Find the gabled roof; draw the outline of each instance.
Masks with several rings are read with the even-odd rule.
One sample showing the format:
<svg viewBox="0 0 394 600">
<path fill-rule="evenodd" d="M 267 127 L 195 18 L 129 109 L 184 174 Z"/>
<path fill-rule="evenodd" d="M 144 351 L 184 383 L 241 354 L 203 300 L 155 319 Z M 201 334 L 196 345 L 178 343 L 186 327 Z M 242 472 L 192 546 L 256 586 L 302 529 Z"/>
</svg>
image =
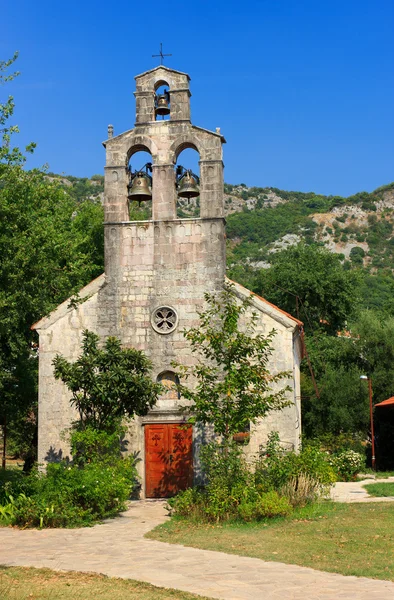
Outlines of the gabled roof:
<svg viewBox="0 0 394 600">
<path fill-rule="evenodd" d="M 239 297 L 246 298 L 250 298 L 253 306 L 269 316 L 286 327 L 294 330 L 297 327 L 302 328 L 303 323 L 278 307 L 236 282 L 226 277 L 225 283 L 230 286 Z M 68 313 L 74 310 L 74 307 L 70 305 L 71 298 L 68 298 L 48 315 L 44 317 L 30 327 L 34 330 L 46 329 Z M 96 294 L 105 282 L 105 274 L 103 273 L 79 291 L 78 294 L 81 299 L 88 299 Z M 394 403 L 394 397 L 376 406 Z"/>
<path fill-rule="evenodd" d="M 390 398 L 379 403 L 375 405 L 375 407 L 377 406 L 381 407 L 382 406 L 394 405 L 394 397 L 390 397 Z"/>
<path fill-rule="evenodd" d="M 258 295 L 236 282 L 226 277 L 226 283 L 230 284 L 236 293 L 243 298 L 250 298 L 254 306 L 262 312 L 268 315 L 278 322 L 285 326 L 285 327 L 294 329 L 296 327 L 302 328 L 304 323 L 268 301 L 264 298 Z"/>
<path fill-rule="evenodd" d="M 74 307 L 70 305 L 71 298 L 68 298 L 61 304 L 54 309 L 51 313 L 32 325 L 30 329 L 35 330 L 46 329 L 68 313 L 74 310 Z M 105 274 L 103 273 L 80 290 L 79 289 L 78 295 L 83 301 L 84 297 L 87 300 L 98 292 L 98 291 L 105 282 Z"/>
<path fill-rule="evenodd" d="M 190 76 L 186 73 L 171 69 L 163 65 L 160 65 L 141 74 L 135 76 L 134 78 L 137 79 L 161 69 L 166 71 L 169 72 L 175 73 L 186 76 L 190 82 Z"/>
<path fill-rule="evenodd" d="M 226 143 L 226 141 L 223 135 L 219 132 L 215 131 L 215 132 L 199 126 L 193 125 L 192 124 L 192 129 L 193 129 L 205 132 L 211 134 L 215 135 L 221 138 L 222 143 Z"/>
<path fill-rule="evenodd" d="M 134 131 L 134 129 L 131 129 L 116 135 L 111 138 L 107 138 L 106 140 L 102 142 L 102 145 L 106 148 L 107 143 L 110 142 L 121 139 L 121 138 L 126 136 Z"/>
</svg>

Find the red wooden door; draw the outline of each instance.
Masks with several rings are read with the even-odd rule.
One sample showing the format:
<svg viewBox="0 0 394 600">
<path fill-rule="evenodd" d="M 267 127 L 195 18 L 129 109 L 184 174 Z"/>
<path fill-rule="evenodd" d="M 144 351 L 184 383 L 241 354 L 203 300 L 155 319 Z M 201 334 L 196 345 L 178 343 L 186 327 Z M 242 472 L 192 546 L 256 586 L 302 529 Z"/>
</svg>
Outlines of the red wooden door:
<svg viewBox="0 0 394 600">
<path fill-rule="evenodd" d="M 153 424 L 145 426 L 145 463 L 146 485 L 146 497 L 169 497 L 175 495 L 178 491 L 183 490 L 191 486 L 193 481 L 192 430 L 192 426 L 181 424 Z"/>
</svg>

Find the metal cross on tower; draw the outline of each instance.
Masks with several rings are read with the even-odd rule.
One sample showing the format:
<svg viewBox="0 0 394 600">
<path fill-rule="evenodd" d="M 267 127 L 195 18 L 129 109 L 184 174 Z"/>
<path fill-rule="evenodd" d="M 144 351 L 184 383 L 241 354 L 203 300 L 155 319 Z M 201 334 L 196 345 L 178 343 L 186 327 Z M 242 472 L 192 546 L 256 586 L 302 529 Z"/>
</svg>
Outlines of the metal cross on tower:
<svg viewBox="0 0 394 600">
<path fill-rule="evenodd" d="M 160 43 L 160 54 L 156 55 L 152 55 L 152 57 L 160 57 L 160 63 L 162 66 L 164 59 L 165 58 L 163 57 L 172 56 L 172 54 L 163 54 L 162 49 L 162 43 Z"/>
</svg>

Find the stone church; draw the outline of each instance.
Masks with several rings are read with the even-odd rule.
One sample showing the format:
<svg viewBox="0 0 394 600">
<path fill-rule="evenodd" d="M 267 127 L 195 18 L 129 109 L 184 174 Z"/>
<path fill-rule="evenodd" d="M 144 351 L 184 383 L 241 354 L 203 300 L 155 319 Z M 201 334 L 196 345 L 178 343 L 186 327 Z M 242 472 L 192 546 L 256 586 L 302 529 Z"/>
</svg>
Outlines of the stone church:
<svg viewBox="0 0 394 600">
<path fill-rule="evenodd" d="M 204 294 L 218 292 L 227 285 L 226 272 L 222 145 L 226 142 L 219 129 L 213 132 L 192 124 L 190 116 L 190 76 L 162 65 L 135 77 L 136 121 L 133 129 L 114 136 L 112 125 L 108 129 L 108 139 L 103 143 L 106 152 L 104 206 L 105 252 L 105 272 L 79 292 L 83 302 L 73 307 L 67 300 L 32 327 L 39 333 L 39 427 L 38 459 L 41 464 L 56 456 L 67 456 L 70 450 L 62 434 L 76 417 L 65 385 L 54 378 L 52 361 L 57 352 L 74 361 L 81 352 L 82 331 L 87 328 L 102 337 L 115 336 L 121 339 L 123 345 L 143 350 L 153 363 L 153 377 L 162 382 L 165 390 L 154 409 L 145 417 L 138 417 L 129 426 L 129 450 L 140 452 L 141 497 L 167 496 L 192 483 L 198 474 L 198 448 L 204 438 L 204 428 L 179 426 L 185 421 L 175 385 L 177 378 L 171 363 L 191 364 L 195 360 L 181 331 L 199 324 L 198 313 L 204 305 Z M 271 372 L 288 371 L 289 395 L 292 404 L 280 412 L 273 412 L 251 428 L 245 451 L 249 456 L 256 455 L 271 430 L 278 430 L 282 443 L 291 448 L 297 448 L 300 437 L 300 397 L 301 323 L 264 299 L 252 294 L 239 284 L 234 283 L 232 289 L 239 299 L 251 296 L 251 309 L 260 315 L 258 331 L 264 333 L 276 330 L 269 368 Z M 177 196 L 183 179 L 183 186 L 199 186 L 200 214 L 198 218 L 178 218 L 177 213 Z M 151 194 L 152 218 L 144 221 L 130 221 L 129 207 L 139 185 L 143 188 L 142 194 Z M 175 170 L 179 154 L 190 147 L 199 153 L 200 176 Z M 129 170 L 135 154 L 142 151 L 149 153 L 152 161 L 145 173 Z M 165 85 L 164 95 L 158 92 Z"/>
</svg>

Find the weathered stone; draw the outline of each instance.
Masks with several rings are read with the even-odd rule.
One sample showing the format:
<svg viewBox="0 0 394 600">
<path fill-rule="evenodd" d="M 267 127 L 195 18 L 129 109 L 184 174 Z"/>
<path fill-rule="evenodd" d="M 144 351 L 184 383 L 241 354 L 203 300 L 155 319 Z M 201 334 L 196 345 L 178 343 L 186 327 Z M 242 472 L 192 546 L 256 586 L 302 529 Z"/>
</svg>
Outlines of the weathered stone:
<svg viewBox="0 0 394 600">
<path fill-rule="evenodd" d="M 196 361 L 181 331 L 199 325 L 198 312 L 204 305 L 204 294 L 220 292 L 226 283 L 225 272 L 225 222 L 224 217 L 222 145 L 225 141 L 220 131 L 212 132 L 190 124 L 190 96 L 188 75 L 161 66 L 136 77 L 136 123 L 134 129 L 108 139 L 104 144 L 106 152 L 104 207 L 105 219 L 105 273 L 82 290 L 80 296 L 89 298 L 75 308 L 68 308 L 68 300 L 34 326 L 40 334 L 39 411 L 39 461 L 44 462 L 69 453 L 69 447 L 60 434 L 77 417 L 69 402 L 69 394 L 64 385 L 54 379 L 52 361 L 57 352 L 74 361 L 79 356 L 83 329 L 96 331 L 102 339 L 110 335 L 120 338 L 124 346 L 142 349 L 153 362 L 153 378 L 173 369 L 172 361 L 192 365 Z M 257 453 L 271 430 L 279 430 L 280 438 L 290 447 L 298 447 L 300 434 L 300 323 L 263 299 L 253 296 L 251 309 L 257 310 L 261 316 L 257 331 L 266 334 L 275 328 L 274 348 L 269 367 L 273 372 L 288 371 L 292 405 L 279 413 L 272 413 L 252 428 L 250 442 L 245 451 L 251 457 Z M 200 153 L 200 218 L 182 219 L 176 217 L 176 195 L 174 165 L 180 152 L 186 148 L 194 148 Z M 146 150 L 152 154 L 152 221 L 130 222 L 127 194 L 128 174 L 127 168 L 130 157 L 139 150 Z M 178 399 L 163 397 L 153 411 L 145 419 L 136 419 L 130 426 L 130 450 L 141 452 L 140 474 L 144 491 L 144 423 L 178 422 L 185 417 L 179 412 Z M 169 88 L 171 101 L 171 120 L 155 121 L 154 102 L 156 88 L 164 84 Z M 158 307 L 171 307 L 177 314 L 177 327 L 170 331 L 160 332 L 152 326 L 152 316 Z M 234 289 L 240 300 L 251 293 L 236 283 Z"/>
</svg>

